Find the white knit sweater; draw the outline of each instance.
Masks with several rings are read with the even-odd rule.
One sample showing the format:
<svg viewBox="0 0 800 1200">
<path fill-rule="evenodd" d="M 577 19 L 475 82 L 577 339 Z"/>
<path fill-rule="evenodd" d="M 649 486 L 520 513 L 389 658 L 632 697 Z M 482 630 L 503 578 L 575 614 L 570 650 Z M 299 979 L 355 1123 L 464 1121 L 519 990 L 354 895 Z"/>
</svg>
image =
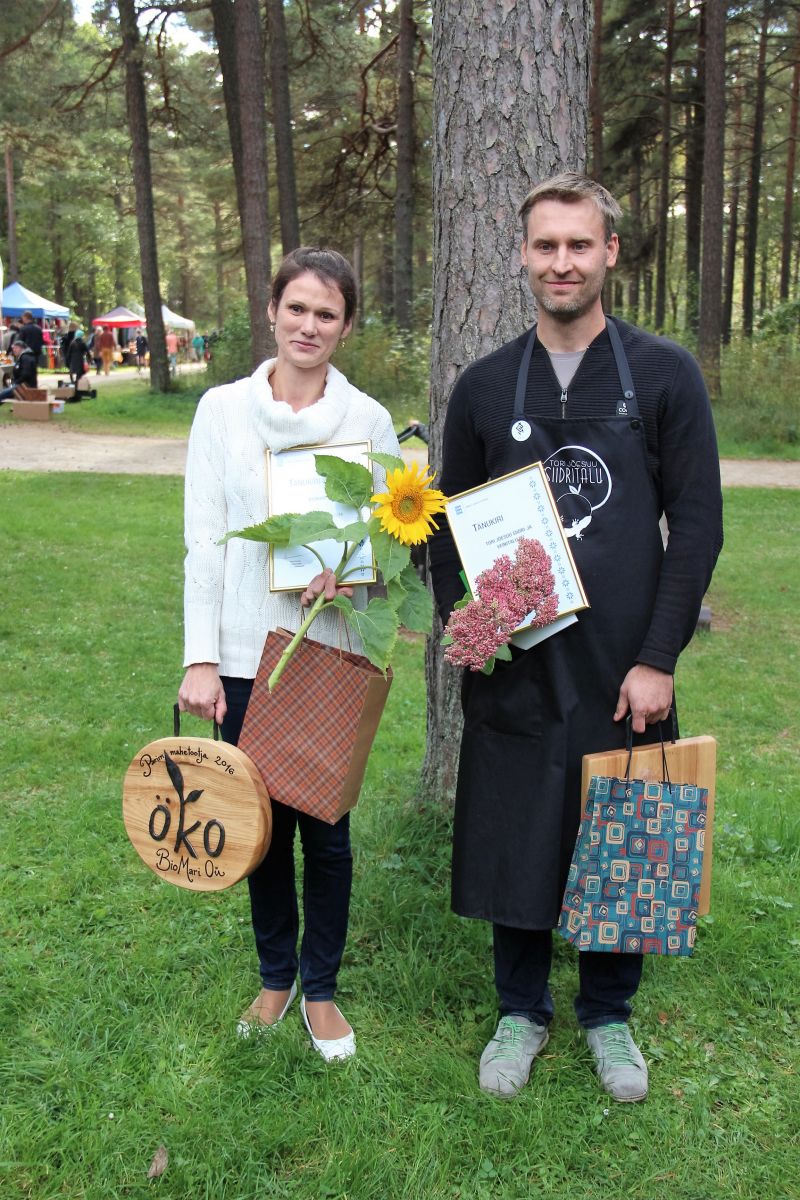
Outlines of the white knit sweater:
<svg viewBox="0 0 800 1200">
<path fill-rule="evenodd" d="M 371 397 L 353 387 L 341 373 L 329 363 L 324 394 L 316 403 L 295 413 L 287 403 L 274 400 L 268 377 L 275 360 L 267 360 L 249 377 L 207 391 L 199 403 L 189 439 L 185 491 L 185 666 L 202 662 L 219 663 L 220 675 L 254 678 L 268 631 L 279 626 L 297 629 L 300 611 L 298 593 L 270 593 L 268 585 L 268 546 L 236 538 L 221 547 L 218 543 L 226 532 L 262 522 L 268 515 L 265 449 L 279 452 L 295 446 L 370 440 L 374 451 L 399 455 L 399 447 L 389 413 Z M 312 626 L 312 636 L 323 643 L 338 644 L 339 615 L 323 611 Z M 366 588 L 355 588 L 354 604 L 364 606 Z M 384 486 L 384 472 L 374 465 L 376 490 Z"/>
</svg>

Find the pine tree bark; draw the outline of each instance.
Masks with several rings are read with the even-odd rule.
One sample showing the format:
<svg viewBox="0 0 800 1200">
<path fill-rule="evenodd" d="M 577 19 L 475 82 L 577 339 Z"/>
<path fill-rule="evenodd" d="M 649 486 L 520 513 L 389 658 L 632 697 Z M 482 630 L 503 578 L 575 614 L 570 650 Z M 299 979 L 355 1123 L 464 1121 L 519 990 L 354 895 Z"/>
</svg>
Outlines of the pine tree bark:
<svg viewBox="0 0 800 1200">
<path fill-rule="evenodd" d="M 7 204 L 7 229 L 8 267 L 7 282 L 16 282 L 19 278 L 18 244 L 16 226 L 16 209 L 15 178 L 13 148 L 9 140 L 7 141 L 4 150 L 6 192 Z"/>
<path fill-rule="evenodd" d="M 239 95 L 237 76 L 236 43 L 234 0 L 210 0 L 215 42 L 217 47 L 222 83 L 237 198 L 237 209 L 241 217 L 244 206 L 243 161 Z"/>
<path fill-rule="evenodd" d="M 752 126 L 752 137 L 748 175 L 745 220 L 742 289 L 742 331 L 746 337 L 752 336 L 754 325 L 756 273 L 763 138 L 766 89 L 766 57 L 771 0 L 764 0 L 759 38 Z"/>
<path fill-rule="evenodd" d="M 593 0 L 593 23 L 590 86 L 590 101 L 592 144 L 592 176 L 598 182 L 603 183 L 604 160 L 603 155 L 603 102 L 602 87 L 603 17 L 603 0 Z"/>
<path fill-rule="evenodd" d="M 254 368 L 268 357 L 270 349 L 267 316 L 267 309 L 271 271 L 266 136 L 263 33 L 259 0 L 234 0 L 236 53 L 242 157 L 243 206 L 240 213 L 251 339 L 251 364 Z"/>
<path fill-rule="evenodd" d="M 171 385 L 161 304 L 149 140 L 149 132 L 142 58 L 143 49 L 138 30 L 135 0 L 118 0 L 124 62 L 127 116 L 131 145 L 143 297 L 150 354 L 150 381 L 154 390 L 167 391 Z"/>
<path fill-rule="evenodd" d="M 413 0 L 399 0 L 399 32 L 397 66 L 396 186 L 394 204 L 394 314 L 398 329 L 408 333 L 412 327 L 413 281 L 414 174 L 414 49 L 416 41 L 416 27 L 413 17 Z"/>
<path fill-rule="evenodd" d="M 732 326 L 733 296 L 735 283 L 736 253 L 738 241 L 739 212 L 743 147 L 742 142 L 742 110 L 743 104 L 742 85 L 738 84 L 734 93 L 733 148 L 733 163 L 731 173 L 731 184 L 727 206 L 729 215 L 725 249 L 722 313 L 722 343 L 727 346 L 731 341 Z"/>
<path fill-rule="evenodd" d="M 786 170 L 784 191 L 783 224 L 781 253 L 780 300 L 785 302 L 789 296 L 791 273 L 795 205 L 794 190 L 800 105 L 800 10 L 798 12 L 794 43 L 794 63 L 791 90 Z"/>
<path fill-rule="evenodd" d="M 660 157 L 656 275 L 654 326 L 663 332 L 666 314 L 668 241 L 672 142 L 672 74 L 674 51 L 675 0 L 667 0 L 664 63 L 662 82 L 661 143 Z"/>
<path fill-rule="evenodd" d="M 433 0 L 434 149 L 433 154 L 434 251 L 430 461 L 435 469 L 440 469 L 444 420 L 450 391 L 463 366 L 513 338 L 531 324 L 531 301 L 521 268 L 519 249 L 522 237 L 516 211 L 529 190 L 538 181 L 565 168 L 582 169 L 586 147 L 592 0 L 529 0 L 524 4 L 485 5 L 479 0 Z M 444 663 L 439 626 L 426 646 L 427 706 L 427 743 L 421 783 L 426 796 L 442 804 L 453 801 L 461 720 L 459 699 L 460 673 Z"/>
<path fill-rule="evenodd" d="M 700 293 L 701 245 L 703 197 L 703 160 L 706 120 L 706 3 L 702 3 L 698 19 L 698 39 L 695 69 L 686 103 L 685 199 L 686 257 L 686 330 L 694 334 L 698 333 Z"/>
<path fill-rule="evenodd" d="M 705 131 L 703 155 L 703 207 L 701 284 L 699 322 L 699 360 L 711 398 L 716 401 L 720 395 L 720 349 L 722 329 L 722 271 L 724 180 L 724 135 L 726 116 L 725 66 L 726 20 L 727 12 L 726 0 L 705 0 L 706 43 Z"/>
<path fill-rule="evenodd" d="M 271 100 L 276 159 L 277 188 L 282 250 L 284 255 L 300 245 L 300 231 L 293 143 L 291 102 L 289 79 L 289 52 L 284 13 L 283 0 L 267 0 L 267 15 Z"/>
</svg>

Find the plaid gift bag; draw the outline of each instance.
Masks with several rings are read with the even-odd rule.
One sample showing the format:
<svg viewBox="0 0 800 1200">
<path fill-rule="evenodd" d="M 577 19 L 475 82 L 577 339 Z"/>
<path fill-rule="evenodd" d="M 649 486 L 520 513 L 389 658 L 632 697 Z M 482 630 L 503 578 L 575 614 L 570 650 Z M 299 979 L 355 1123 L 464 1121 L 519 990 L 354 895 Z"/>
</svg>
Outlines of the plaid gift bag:
<svg viewBox="0 0 800 1200">
<path fill-rule="evenodd" d="M 662 742 L 663 780 L 630 779 L 631 744 L 628 740 L 628 772 L 625 779 L 594 775 L 590 780 L 585 813 L 582 818 L 569 873 L 557 931 L 581 950 L 682 955 L 691 955 L 694 946 L 702 876 L 708 794 L 707 788 L 670 782 Z"/>
<path fill-rule="evenodd" d="M 385 675 L 365 657 L 304 638 L 295 651 L 275 691 L 270 693 L 267 680 L 293 635 L 283 629 L 268 633 L 238 744 L 257 766 L 272 799 L 333 824 L 356 805 L 372 744 L 378 727 L 393 676 L 390 668 Z"/>
</svg>

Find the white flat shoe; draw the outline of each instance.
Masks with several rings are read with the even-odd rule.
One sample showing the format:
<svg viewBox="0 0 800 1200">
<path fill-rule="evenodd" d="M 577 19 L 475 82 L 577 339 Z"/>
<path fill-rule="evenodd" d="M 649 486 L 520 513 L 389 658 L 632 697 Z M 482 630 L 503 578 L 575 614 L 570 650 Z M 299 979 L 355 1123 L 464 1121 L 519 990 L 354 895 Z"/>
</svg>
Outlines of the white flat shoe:
<svg viewBox="0 0 800 1200">
<path fill-rule="evenodd" d="M 246 1013 L 237 1021 L 236 1034 L 242 1038 L 248 1038 L 254 1033 L 263 1033 L 267 1032 L 284 1019 L 285 1015 L 298 993 L 297 984 L 293 982 L 289 996 L 282 1010 L 274 1022 L 269 1023 L 258 1020 L 248 1020 Z"/>
<path fill-rule="evenodd" d="M 314 1048 L 326 1061 L 343 1060 L 354 1056 L 356 1052 L 355 1034 L 352 1030 L 341 1038 L 324 1040 L 317 1038 L 314 1034 L 309 1022 L 306 1009 L 305 997 L 301 997 L 301 1014 Z M 342 1015 L 337 1008 L 337 1012 Z"/>
</svg>

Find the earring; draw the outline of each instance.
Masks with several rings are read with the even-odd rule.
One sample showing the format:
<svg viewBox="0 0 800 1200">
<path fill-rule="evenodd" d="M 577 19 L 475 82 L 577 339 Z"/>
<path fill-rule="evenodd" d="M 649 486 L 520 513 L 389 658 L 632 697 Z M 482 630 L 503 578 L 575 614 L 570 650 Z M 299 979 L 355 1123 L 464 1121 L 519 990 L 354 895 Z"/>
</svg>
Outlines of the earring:
<svg viewBox="0 0 800 1200">
<path fill-rule="evenodd" d="M 273 336 L 275 332 L 275 325 L 274 323 L 270 323 L 270 331 Z"/>
<path fill-rule="evenodd" d="M 345 347 L 347 343 L 347 340 L 348 339 L 344 338 L 340 340 L 339 344 L 339 348 L 341 348 Z"/>
</svg>

